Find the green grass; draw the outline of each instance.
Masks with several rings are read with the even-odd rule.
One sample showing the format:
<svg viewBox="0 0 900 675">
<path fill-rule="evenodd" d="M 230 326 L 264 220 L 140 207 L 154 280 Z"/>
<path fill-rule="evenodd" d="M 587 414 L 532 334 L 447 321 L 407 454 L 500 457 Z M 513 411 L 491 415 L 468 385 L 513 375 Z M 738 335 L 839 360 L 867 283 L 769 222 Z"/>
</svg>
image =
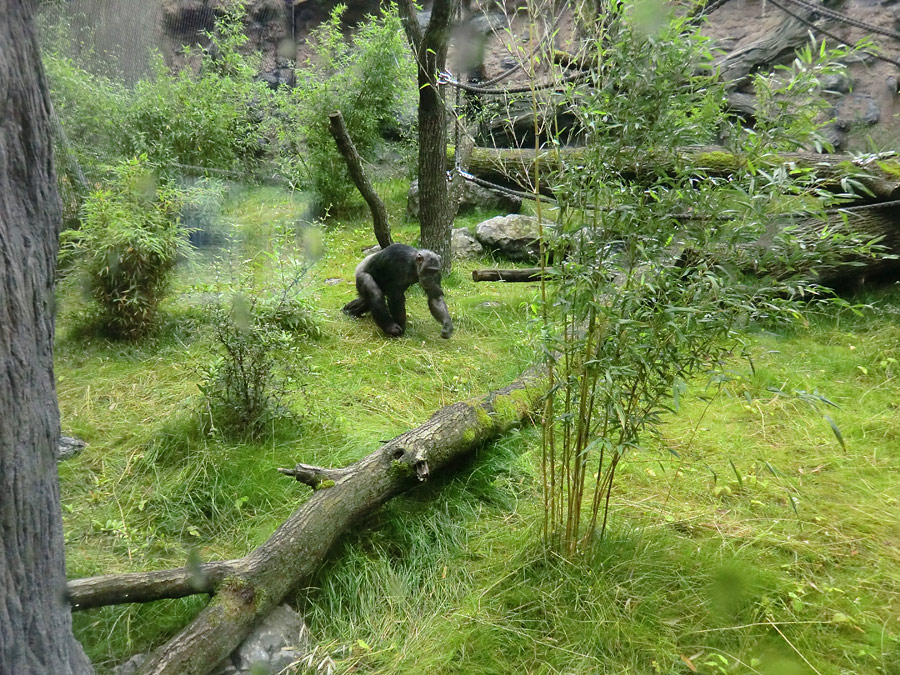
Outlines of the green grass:
<svg viewBox="0 0 900 675">
<path fill-rule="evenodd" d="M 294 598 L 309 622 L 319 656 L 333 658 L 340 672 L 475 673 L 689 673 L 691 665 L 701 673 L 900 673 L 900 421 L 900 291 L 872 294 L 862 315 L 814 317 L 806 328 L 746 334 L 753 365 L 735 359 L 731 379 L 715 389 L 698 380 L 646 450 L 627 457 L 615 492 L 611 529 L 589 559 L 570 561 L 550 556 L 541 548 L 540 435 L 536 428 L 517 431 L 479 452 L 477 458 L 391 502 L 343 540 L 317 575 Z M 197 284 L 215 278 L 209 265 L 182 269 L 158 334 L 135 346 L 95 339 L 84 327 L 84 302 L 74 279 L 60 289 L 56 361 L 63 429 L 90 442 L 83 455 L 60 465 L 69 577 L 183 565 L 190 555 L 208 559 L 238 557 L 263 542 L 309 493 L 273 470 L 300 461 L 338 467 L 365 455 L 385 440 L 425 421 L 436 408 L 504 385 L 535 357 L 527 337 L 527 309 L 535 288 L 520 284 L 472 284 L 468 272 L 486 261 L 459 264 L 444 286 L 457 329 L 451 341 L 443 341 L 419 291 L 412 293 L 407 337 L 385 340 L 370 319 L 352 320 L 339 311 L 354 294 L 352 271 L 372 237 L 367 215 L 302 229 L 320 243 L 321 255 L 308 276 L 305 293 L 317 308 L 325 336 L 303 344 L 306 366 L 289 401 L 293 414 L 256 443 L 225 439 L 200 432 L 199 370 L 212 356 L 210 323 Z M 206 601 L 200 597 L 76 613 L 76 631 L 100 672 L 175 633 Z M 267 187 L 232 196 L 222 215 L 238 235 L 237 251 L 246 259 L 267 246 L 274 225 L 300 222 L 307 213 L 303 201 Z M 418 228 L 401 222 L 403 184 L 382 186 L 398 241 L 414 243 Z"/>
</svg>

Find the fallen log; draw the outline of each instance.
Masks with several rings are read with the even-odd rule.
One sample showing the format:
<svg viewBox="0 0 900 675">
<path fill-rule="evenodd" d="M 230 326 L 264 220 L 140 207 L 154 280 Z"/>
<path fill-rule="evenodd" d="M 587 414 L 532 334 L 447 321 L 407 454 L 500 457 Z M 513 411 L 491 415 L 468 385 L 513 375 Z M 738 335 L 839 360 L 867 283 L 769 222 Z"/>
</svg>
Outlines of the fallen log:
<svg viewBox="0 0 900 675">
<path fill-rule="evenodd" d="M 794 236 L 809 247 L 816 246 L 825 231 L 848 236 L 856 243 L 876 242 L 880 250 L 868 257 L 850 256 L 833 250 L 825 262 L 821 262 L 809 270 L 808 276 L 817 283 L 829 287 L 840 287 L 855 282 L 862 283 L 868 278 L 896 274 L 900 268 L 900 201 L 839 209 L 828 212 L 824 220 L 811 218 L 802 220 L 794 225 Z M 795 273 L 797 270 L 786 270 L 785 273 Z"/>
<path fill-rule="evenodd" d="M 842 194 L 847 193 L 850 187 L 849 180 L 856 181 L 877 200 L 900 200 L 900 160 L 895 157 L 858 159 L 848 155 L 826 155 L 809 152 L 794 152 L 771 156 L 766 166 L 783 166 L 800 170 L 815 169 L 829 191 Z M 587 158 L 588 149 L 584 147 L 564 147 L 538 152 L 528 148 L 497 149 L 475 146 L 469 155 L 468 172 L 478 178 L 519 190 L 530 191 L 535 171 L 535 163 L 539 161 L 543 175 L 559 171 L 565 163 L 583 163 Z M 667 153 L 654 153 L 639 157 L 624 155 L 621 168 L 624 177 L 638 178 L 666 172 L 676 164 L 695 167 L 696 173 L 716 177 L 729 177 L 746 166 L 747 158 L 719 146 L 697 146 L 680 148 Z M 552 186 L 542 180 L 541 192 L 552 197 Z"/>
<path fill-rule="evenodd" d="M 534 411 L 545 389 L 544 370 L 534 367 L 508 386 L 480 398 L 443 407 L 421 426 L 398 436 L 358 462 L 341 469 L 326 469 L 302 464 L 280 471 L 315 489 L 313 493 L 267 541 L 244 558 L 165 571 L 117 575 L 70 581 L 67 590 L 73 608 L 177 597 L 194 593 L 215 593 L 212 601 L 188 626 L 150 656 L 138 672 L 149 674 L 203 675 L 210 672 L 237 647 L 254 625 L 279 604 L 288 592 L 313 573 L 335 541 L 348 527 L 395 495 L 422 482 L 435 472 L 520 423 Z"/>
<path fill-rule="evenodd" d="M 474 282 L 494 281 L 515 282 L 532 282 L 541 280 L 549 270 L 540 268 L 524 268 L 522 269 L 477 269 L 472 271 L 472 277 Z"/>
<path fill-rule="evenodd" d="M 821 259 L 808 264 L 805 269 L 767 267 L 766 272 L 780 279 L 799 274 L 820 285 L 831 287 L 840 287 L 854 281 L 894 274 L 900 272 L 900 200 L 832 210 L 825 213 L 824 218 L 816 217 L 803 218 L 788 222 L 794 236 L 808 249 L 820 246 L 824 232 L 836 233 L 852 238 L 846 246 L 875 242 L 879 248 L 870 258 L 850 255 L 834 249 Z M 771 248 L 774 232 L 754 243 L 725 249 L 700 252 L 687 250 L 681 254 L 689 258 L 702 258 L 717 264 L 729 263 L 748 273 L 757 273 L 761 250 Z M 531 268 L 517 269 L 477 269 L 472 271 L 473 281 L 536 282 L 551 269 Z"/>
</svg>

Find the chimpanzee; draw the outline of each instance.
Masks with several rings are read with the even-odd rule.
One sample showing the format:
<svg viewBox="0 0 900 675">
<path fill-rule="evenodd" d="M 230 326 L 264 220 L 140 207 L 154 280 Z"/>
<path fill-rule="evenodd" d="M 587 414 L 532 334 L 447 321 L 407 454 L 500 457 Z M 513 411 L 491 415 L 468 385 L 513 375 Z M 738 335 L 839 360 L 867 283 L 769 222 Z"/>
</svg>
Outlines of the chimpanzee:
<svg viewBox="0 0 900 675">
<path fill-rule="evenodd" d="M 389 336 L 401 336 L 406 328 L 405 290 L 418 281 L 426 293 L 431 315 L 442 325 L 441 338 L 449 338 L 454 330 L 440 283 L 441 257 L 428 249 L 417 249 L 407 245 L 394 243 L 362 260 L 355 270 L 356 286 L 359 296 L 344 306 L 343 311 L 348 315 L 358 317 L 370 311 L 377 325 Z"/>
</svg>

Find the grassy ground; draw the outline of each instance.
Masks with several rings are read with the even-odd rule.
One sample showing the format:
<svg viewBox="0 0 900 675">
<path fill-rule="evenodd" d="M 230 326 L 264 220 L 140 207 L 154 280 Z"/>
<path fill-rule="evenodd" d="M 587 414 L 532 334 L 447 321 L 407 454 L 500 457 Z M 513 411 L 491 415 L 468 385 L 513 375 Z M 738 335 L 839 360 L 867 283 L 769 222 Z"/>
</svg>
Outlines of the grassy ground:
<svg viewBox="0 0 900 675">
<path fill-rule="evenodd" d="M 900 506 L 896 487 L 900 461 L 900 291 L 875 294 L 863 314 L 817 317 L 802 331 L 747 334 L 753 366 L 735 361 L 733 379 L 714 389 L 699 383 L 645 451 L 630 457 L 620 478 L 611 531 L 590 561 L 556 559 L 540 550 L 539 433 L 525 428 L 494 444 L 451 477 L 439 477 L 414 493 L 395 500 L 344 540 L 318 576 L 296 596 L 322 657 L 330 656 L 342 672 L 477 673 L 899 673 L 900 665 Z M 405 339 L 383 340 L 372 321 L 346 319 L 338 308 L 353 296 L 352 270 L 372 237 L 366 216 L 315 229 L 323 253 L 308 277 L 307 295 L 317 308 L 324 336 L 303 346 L 305 368 L 289 401 L 295 417 L 254 443 L 201 434 L 198 372 L 211 358 L 211 329 L 196 282 L 213 278 L 209 266 L 183 268 L 159 335 L 137 346 L 110 343 L 79 330 L 84 305 L 74 281 L 60 289 L 57 368 L 63 429 L 90 442 L 86 452 L 60 466 L 70 577 L 182 565 L 191 556 L 207 559 L 241 556 L 266 538 L 308 493 L 273 470 L 299 461 L 339 466 L 370 452 L 382 441 L 420 423 L 439 407 L 507 383 L 535 357 L 527 336 L 527 308 L 535 288 L 519 284 L 471 284 L 468 271 L 488 261 L 460 265 L 444 285 L 458 331 L 444 342 L 418 291 L 410 299 L 410 329 Z M 194 598 L 77 613 L 76 630 L 101 673 L 132 652 L 145 650 L 180 628 L 206 601 Z M 240 194 L 226 204 L 222 221 L 236 224 L 242 257 L 264 246 L 273 225 L 303 218 L 305 204 L 271 188 Z M 393 222 L 400 223 L 402 185 L 387 187 Z M 395 239 L 412 243 L 417 228 L 395 224 Z M 837 405 L 809 405 L 823 397 Z"/>
</svg>

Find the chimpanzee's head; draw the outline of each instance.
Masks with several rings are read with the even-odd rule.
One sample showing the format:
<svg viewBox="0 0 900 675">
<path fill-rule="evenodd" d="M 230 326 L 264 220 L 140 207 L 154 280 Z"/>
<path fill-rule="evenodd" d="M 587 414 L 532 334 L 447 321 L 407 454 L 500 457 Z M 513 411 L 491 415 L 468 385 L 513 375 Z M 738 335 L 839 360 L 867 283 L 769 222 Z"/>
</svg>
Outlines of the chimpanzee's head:
<svg viewBox="0 0 900 675">
<path fill-rule="evenodd" d="M 422 287 L 427 290 L 437 287 L 440 288 L 441 276 L 441 257 L 437 254 L 427 249 L 419 249 L 416 256 L 416 269 L 419 281 Z"/>
</svg>

